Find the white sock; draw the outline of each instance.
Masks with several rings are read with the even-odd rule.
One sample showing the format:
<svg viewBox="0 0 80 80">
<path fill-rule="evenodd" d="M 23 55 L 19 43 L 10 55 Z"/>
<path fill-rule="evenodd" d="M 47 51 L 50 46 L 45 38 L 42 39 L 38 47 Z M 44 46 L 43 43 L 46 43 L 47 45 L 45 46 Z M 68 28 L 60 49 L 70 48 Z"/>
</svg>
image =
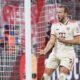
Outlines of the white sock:
<svg viewBox="0 0 80 80">
<path fill-rule="evenodd" d="M 44 73 L 42 79 L 40 80 L 50 80 L 50 76 L 48 74 Z"/>
<path fill-rule="evenodd" d="M 66 80 L 67 75 L 63 73 L 60 73 L 59 80 Z"/>
</svg>

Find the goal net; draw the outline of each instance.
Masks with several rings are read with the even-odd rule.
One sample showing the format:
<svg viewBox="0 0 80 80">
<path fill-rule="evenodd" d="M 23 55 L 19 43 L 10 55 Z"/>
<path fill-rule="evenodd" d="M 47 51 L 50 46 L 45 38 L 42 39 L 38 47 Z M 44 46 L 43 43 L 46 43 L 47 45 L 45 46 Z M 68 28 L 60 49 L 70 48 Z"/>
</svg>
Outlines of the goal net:
<svg viewBox="0 0 80 80">
<path fill-rule="evenodd" d="M 22 0 L 0 0 L 0 80 L 21 80 L 25 79 L 25 51 L 24 53 L 25 49 L 25 33 L 24 18 L 24 1 Z"/>
</svg>

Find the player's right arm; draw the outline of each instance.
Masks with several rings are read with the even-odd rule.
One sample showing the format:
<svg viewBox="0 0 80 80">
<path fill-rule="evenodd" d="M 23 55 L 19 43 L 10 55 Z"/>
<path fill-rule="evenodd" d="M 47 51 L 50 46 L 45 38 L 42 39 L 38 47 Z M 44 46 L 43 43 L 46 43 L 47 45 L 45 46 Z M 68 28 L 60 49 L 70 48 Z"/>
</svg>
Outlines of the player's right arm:
<svg viewBox="0 0 80 80">
<path fill-rule="evenodd" d="M 43 50 L 40 51 L 40 55 L 44 54 L 45 55 L 55 44 L 56 40 L 56 36 L 53 34 L 51 34 L 51 36 L 46 46 Z"/>
</svg>

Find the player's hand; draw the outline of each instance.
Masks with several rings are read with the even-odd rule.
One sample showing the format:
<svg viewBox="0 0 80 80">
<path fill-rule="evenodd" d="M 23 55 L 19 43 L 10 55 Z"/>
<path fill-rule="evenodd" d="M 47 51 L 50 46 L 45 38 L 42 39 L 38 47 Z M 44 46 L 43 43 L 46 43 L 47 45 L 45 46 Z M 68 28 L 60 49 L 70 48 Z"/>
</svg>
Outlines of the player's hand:
<svg viewBox="0 0 80 80">
<path fill-rule="evenodd" d="M 63 42 L 62 43 L 64 42 L 64 38 L 57 38 L 59 42 Z"/>
<path fill-rule="evenodd" d="M 45 55 L 45 53 L 44 49 L 41 49 L 40 51 L 40 55 Z"/>
</svg>

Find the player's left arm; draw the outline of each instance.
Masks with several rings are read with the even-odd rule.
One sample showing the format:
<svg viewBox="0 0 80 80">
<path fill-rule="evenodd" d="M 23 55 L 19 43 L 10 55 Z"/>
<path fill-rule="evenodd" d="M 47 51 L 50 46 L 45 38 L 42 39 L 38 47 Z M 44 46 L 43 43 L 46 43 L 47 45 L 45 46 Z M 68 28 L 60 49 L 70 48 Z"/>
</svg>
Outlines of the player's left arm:
<svg viewBox="0 0 80 80">
<path fill-rule="evenodd" d="M 71 40 L 66 40 L 63 38 L 58 38 L 58 41 L 67 45 L 70 44 L 75 45 L 80 44 L 80 35 L 76 36 L 73 36 L 75 37 Z"/>
</svg>

